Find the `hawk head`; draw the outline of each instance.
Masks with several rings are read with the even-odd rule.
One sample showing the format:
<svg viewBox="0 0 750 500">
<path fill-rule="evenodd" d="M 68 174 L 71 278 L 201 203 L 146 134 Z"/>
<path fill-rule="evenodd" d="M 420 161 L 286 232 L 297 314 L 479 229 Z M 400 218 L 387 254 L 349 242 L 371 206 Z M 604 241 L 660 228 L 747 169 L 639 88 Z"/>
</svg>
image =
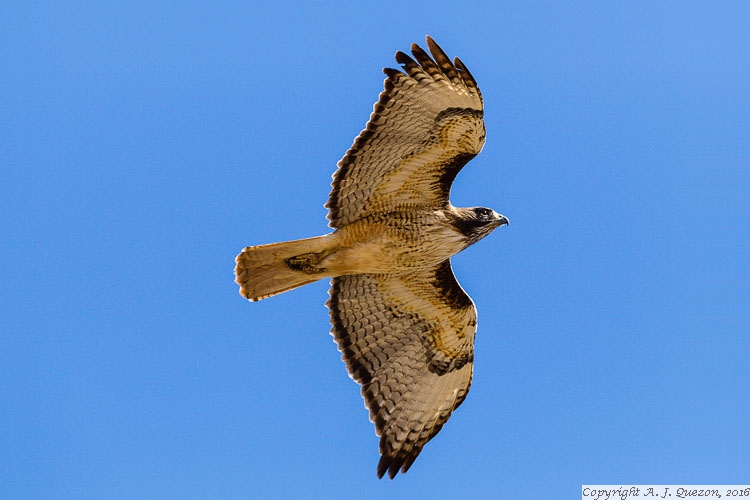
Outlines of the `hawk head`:
<svg viewBox="0 0 750 500">
<path fill-rule="evenodd" d="M 500 226 L 509 224 L 509 219 L 489 208 L 483 207 L 470 207 L 468 208 L 454 208 L 453 211 L 454 218 L 452 224 L 467 240 L 468 245 L 475 243 L 486 236 Z"/>
</svg>

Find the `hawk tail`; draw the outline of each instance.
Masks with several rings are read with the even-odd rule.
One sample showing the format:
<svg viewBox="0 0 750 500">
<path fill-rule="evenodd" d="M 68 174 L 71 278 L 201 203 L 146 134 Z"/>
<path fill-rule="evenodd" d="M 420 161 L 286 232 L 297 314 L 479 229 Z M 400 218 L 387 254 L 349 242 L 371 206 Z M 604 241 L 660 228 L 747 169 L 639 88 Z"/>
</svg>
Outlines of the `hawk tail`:
<svg viewBox="0 0 750 500">
<path fill-rule="evenodd" d="M 329 235 L 325 235 L 312 238 L 247 247 L 236 257 L 235 280 L 240 287 L 240 294 L 251 301 L 258 301 L 318 280 L 330 276 L 325 268 L 318 266 L 322 259 L 331 253 Z"/>
</svg>

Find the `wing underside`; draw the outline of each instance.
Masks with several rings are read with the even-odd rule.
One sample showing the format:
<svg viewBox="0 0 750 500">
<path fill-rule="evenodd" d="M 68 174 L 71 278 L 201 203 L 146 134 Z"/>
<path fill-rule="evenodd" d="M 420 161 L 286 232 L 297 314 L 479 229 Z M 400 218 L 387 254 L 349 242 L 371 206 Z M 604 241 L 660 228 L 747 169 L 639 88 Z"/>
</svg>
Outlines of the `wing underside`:
<svg viewBox="0 0 750 500">
<path fill-rule="evenodd" d="M 432 57 L 415 44 L 411 46 L 413 58 L 401 52 L 395 54 L 404 72 L 385 68 L 386 78 L 384 88 L 365 128 L 339 163 L 333 177 L 332 190 L 327 203 L 329 226 L 337 228 L 376 213 L 387 213 L 395 208 L 412 207 L 443 207 L 448 201 L 450 187 L 456 175 L 467 162 L 481 151 L 485 138 L 482 97 L 474 78 L 457 57 L 453 63 L 432 39 L 427 36 L 427 43 Z"/>
<path fill-rule="evenodd" d="M 471 383 L 473 364 L 473 344 L 476 327 L 476 313 L 473 303 L 455 280 L 448 259 L 443 264 L 432 270 L 401 276 L 373 275 L 355 275 L 333 278 L 328 305 L 330 310 L 333 334 L 352 378 L 362 385 L 362 393 L 379 436 L 381 457 L 377 470 L 380 477 L 387 472 L 391 478 L 401 471 L 406 472 L 428 441 L 437 434 L 452 413 L 465 399 Z"/>
</svg>

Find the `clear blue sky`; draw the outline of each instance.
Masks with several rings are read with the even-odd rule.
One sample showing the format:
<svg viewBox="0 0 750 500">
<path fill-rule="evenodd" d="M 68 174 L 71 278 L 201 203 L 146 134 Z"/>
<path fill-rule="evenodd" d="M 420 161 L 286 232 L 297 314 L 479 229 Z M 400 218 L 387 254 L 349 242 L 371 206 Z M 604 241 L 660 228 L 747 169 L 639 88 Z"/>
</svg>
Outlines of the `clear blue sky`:
<svg viewBox="0 0 750 500">
<path fill-rule="evenodd" d="M 0 497 L 13 499 L 80 498 L 456 498 L 468 491 L 476 498 L 578 498 L 581 483 L 729 484 L 747 481 L 750 459 L 750 206 L 750 3 L 672 1 L 659 2 L 222 2 L 5 2 L 0 9 L 0 453 Z M 406 474 L 393 481 L 375 479 L 378 438 L 330 335 L 324 281 L 254 305 L 240 298 L 233 280 L 234 257 L 243 246 L 326 233 L 324 204 L 336 163 L 365 124 L 395 51 L 423 41 L 426 33 L 468 65 L 485 95 L 488 138 L 485 149 L 458 177 L 453 190 L 454 205 L 490 205 L 513 222 L 455 258 L 454 271 L 479 308 L 474 384 L 467 400 Z"/>
</svg>

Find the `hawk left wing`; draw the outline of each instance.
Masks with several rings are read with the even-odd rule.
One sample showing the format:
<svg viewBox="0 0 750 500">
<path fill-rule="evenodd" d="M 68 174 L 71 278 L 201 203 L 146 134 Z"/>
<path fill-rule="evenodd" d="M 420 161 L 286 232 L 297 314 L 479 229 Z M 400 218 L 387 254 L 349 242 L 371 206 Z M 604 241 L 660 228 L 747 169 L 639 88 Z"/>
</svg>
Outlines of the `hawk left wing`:
<svg viewBox="0 0 750 500">
<path fill-rule="evenodd" d="M 331 317 L 333 335 L 352 378 L 362 385 L 362 393 L 379 436 L 381 457 L 378 467 L 378 476 L 382 477 L 387 471 L 392 479 L 399 471 L 406 472 L 429 440 L 436 435 L 453 412 L 465 399 L 471 383 L 473 367 L 473 346 L 476 327 L 476 312 L 473 302 L 456 281 L 448 259 L 435 268 L 404 275 L 348 275 L 333 278 L 328 305 Z"/>
</svg>

